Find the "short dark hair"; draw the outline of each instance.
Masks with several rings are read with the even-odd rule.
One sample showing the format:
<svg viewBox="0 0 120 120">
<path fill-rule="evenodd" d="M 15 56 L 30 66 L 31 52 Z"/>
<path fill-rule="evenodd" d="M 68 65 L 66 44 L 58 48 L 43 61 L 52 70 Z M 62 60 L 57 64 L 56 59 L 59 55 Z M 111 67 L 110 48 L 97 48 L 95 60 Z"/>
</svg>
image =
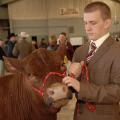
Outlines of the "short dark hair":
<svg viewBox="0 0 120 120">
<path fill-rule="evenodd" d="M 111 11 L 109 6 L 103 2 L 97 1 L 95 2 L 90 3 L 84 8 L 84 12 L 87 13 L 92 12 L 98 10 L 100 10 L 102 17 L 104 20 L 109 19 L 111 19 Z"/>
<path fill-rule="evenodd" d="M 60 34 L 65 36 L 66 38 L 67 34 L 65 32 L 61 32 Z"/>
<path fill-rule="evenodd" d="M 12 37 L 16 37 L 18 35 L 14 33 L 10 33 L 8 36 L 8 40 L 9 39 Z"/>
</svg>

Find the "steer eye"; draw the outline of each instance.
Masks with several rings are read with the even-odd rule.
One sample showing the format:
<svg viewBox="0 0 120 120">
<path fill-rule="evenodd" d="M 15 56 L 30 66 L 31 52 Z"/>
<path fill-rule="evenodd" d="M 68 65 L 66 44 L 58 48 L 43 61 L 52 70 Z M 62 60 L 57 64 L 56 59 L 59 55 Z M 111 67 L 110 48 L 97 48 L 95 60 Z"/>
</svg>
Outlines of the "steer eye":
<svg viewBox="0 0 120 120">
<path fill-rule="evenodd" d="M 48 89 L 47 93 L 49 94 L 47 95 L 53 95 L 54 93 L 55 92 L 51 89 Z"/>
</svg>

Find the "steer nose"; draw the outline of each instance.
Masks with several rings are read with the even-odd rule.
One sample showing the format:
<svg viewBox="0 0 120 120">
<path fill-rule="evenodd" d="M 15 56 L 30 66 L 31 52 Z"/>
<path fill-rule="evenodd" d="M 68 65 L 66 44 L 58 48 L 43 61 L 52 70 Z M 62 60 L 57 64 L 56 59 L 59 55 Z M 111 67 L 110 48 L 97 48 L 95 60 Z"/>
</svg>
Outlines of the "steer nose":
<svg viewBox="0 0 120 120">
<path fill-rule="evenodd" d="M 47 87 L 46 94 L 45 100 L 46 98 L 47 100 L 46 99 L 47 103 L 46 101 L 47 105 L 49 105 L 49 106 L 56 101 L 57 101 L 65 99 L 64 100 L 72 99 L 72 91 L 64 84 L 58 83 L 54 83 L 56 84 L 52 84 L 48 89 Z"/>
<path fill-rule="evenodd" d="M 48 97 L 45 103 L 46 103 L 47 106 L 51 106 L 53 102 L 53 99 L 50 97 Z"/>
</svg>

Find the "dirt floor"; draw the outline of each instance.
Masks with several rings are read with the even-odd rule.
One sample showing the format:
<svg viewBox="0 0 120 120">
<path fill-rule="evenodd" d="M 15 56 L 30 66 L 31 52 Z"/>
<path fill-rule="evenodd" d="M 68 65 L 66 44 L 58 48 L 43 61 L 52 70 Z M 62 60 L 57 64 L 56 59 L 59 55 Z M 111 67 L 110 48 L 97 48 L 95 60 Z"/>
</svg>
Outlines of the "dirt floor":
<svg viewBox="0 0 120 120">
<path fill-rule="evenodd" d="M 68 106 L 63 107 L 59 113 L 58 114 L 58 120 L 73 120 L 74 109 L 75 107 L 76 99 L 74 96 L 73 99 L 66 105 Z"/>
</svg>

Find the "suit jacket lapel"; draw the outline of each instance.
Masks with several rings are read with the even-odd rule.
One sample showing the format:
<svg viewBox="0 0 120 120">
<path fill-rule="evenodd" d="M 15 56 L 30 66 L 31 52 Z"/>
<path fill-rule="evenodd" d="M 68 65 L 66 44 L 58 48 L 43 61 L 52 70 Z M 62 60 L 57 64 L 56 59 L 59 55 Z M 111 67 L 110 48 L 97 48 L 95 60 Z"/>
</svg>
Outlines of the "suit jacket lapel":
<svg viewBox="0 0 120 120">
<path fill-rule="evenodd" d="M 107 52 L 106 51 L 110 49 L 110 47 L 113 43 L 114 42 L 112 38 L 110 36 L 100 47 L 96 52 L 95 54 L 91 59 L 89 63 L 89 67 L 90 67 L 98 61 L 96 60 L 99 60 L 102 56 L 103 55 Z"/>
<path fill-rule="evenodd" d="M 84 46 L 84 51 L 81 53 L 82 55 L 81 61 L 82 60 L 86 62 L 86 58 L 88 53 L 90 42 L 86 43 Z"/>
</svg>

